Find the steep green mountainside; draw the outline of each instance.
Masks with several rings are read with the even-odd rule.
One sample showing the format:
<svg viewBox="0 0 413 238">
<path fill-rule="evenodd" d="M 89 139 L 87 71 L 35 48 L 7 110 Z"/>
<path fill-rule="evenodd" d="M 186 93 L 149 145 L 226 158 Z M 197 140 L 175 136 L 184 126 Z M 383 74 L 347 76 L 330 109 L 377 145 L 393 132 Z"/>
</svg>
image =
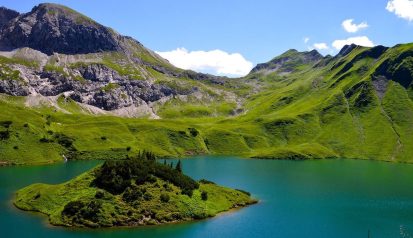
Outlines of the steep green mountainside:
<svg viewBox="0 0 413 238">
<path fill-rule="evenodd" d="M 223 154 L 262 158 L 287 159 L 302 159 L 338 157 L 407 162 L 413 162 L 413 88 L 413 44 L 398 45 L 391 48 L 380 46 L 370 48 L 353 45 L 346 46 L 335 56 L 322 56 L 317 51 L 301 52 L 290 50 L 266 63 L 259 64 L 245 78 L 233 79 L 211 76 L 178 69 L 134 40 L 110 32 L 122 40 L 114 42 L 121 48 L 114 51 L 106 51 L 98 47 L 99 52 L 72 54 L 56 53 L 50 54 L 29 48 L 20 48 L 5 52 L 0 59 L 0 124 L 0 164 L 46 163 L 66 159 L 121 158 L 144 149 L 154 151 L 157 155 L 174 157 L 201 154 Z M 94 24 L 77 20 L 80 16 L 71 12 L 65 21 L 92 29 L 101 29 Z M 31 12 L 14 18 L 14 13 L 1 24 L 3 28 L 30 16 Z M 61 6 L 47 5 L 43 7 L 60 8 L 52 14 L 62 15 L 66 10 Z M 53 25 L 53 17 L 45 16 L 44 20 Z M 126 47 L 122 42 L 129 42 Z"/>
<path fill-rule="evenodd" d="M 293 61 L 288 61 L 289 69 L 273 72 L 262 70 L 251 74 L 244 80 L 251 81 L 257 81 L 264 85 L 261 92 L 251 97 L 247 105 L 249 113 L 241 117 L 242 121 L 254 121 L 262 125 L 266 133 L 270 137 L 274 147 L 287 146 L 309 142 L 316 143 L 328 148 L 343 157 L 407 161 L 411 161 L 413 151 L 412 136 L 413 122 L 412 91 L 413 69 L 412 64 L 413 44 L 408 44 L 388 48 L 380 46 L 368 48 L 353 45 L 347 46 L 335 57 L 326 57 L 320 60 L 297 64 Z"/>
</svg>

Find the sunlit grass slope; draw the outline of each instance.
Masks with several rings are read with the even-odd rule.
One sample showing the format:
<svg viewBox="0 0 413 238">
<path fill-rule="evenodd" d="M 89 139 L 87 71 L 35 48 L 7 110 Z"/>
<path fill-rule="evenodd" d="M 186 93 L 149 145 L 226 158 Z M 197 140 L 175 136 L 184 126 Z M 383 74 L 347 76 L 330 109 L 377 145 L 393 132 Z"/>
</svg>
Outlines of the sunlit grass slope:
<svg viewBox="0 0 413 238">
<path fill-rule="evenodd" d="M 160 120 L 132 119 L 107 116 L 91 116 L 78 112 L 76 106 L 69 103 L 66 108 L 73 114 L 67 114 L 47 108 L 24 108 L 24 98 L 3 96 L 0 102 L 0 121 L 13 121 L 9 128 L 0 126 L 0 131 L 9 132 L 9 137 L 0 142 L 0 156 L 2 163 L 45 163 L 61 160 L 63 155 L 75 159 L 106 158 L 122 158 L 143 149 L 154 151 L 157 155 L 175 157 L 199 154 L 235 155 L 258 158 L 287 159 L 300 159 L 337 157 L 409 162 L 413 162 L 413 94 L 411 83 L 413 76 L 413 44 L 406 44 L 391 48 L 379 47 L 369 48 L 354 46 L 334 57 L 326 57 L 316 61 L 293 60 L 281 67 L 269 65 L 277 69 L 256 71 L 242 79 L 235 79 L 243 87 L 238 90 L 230 85 L 228 90 L 245 99 L 242 105 L 235 105 L 225 100 L 213 100 L 207 103 L 186 101 L 172 101 L 159 107 Z M 298 57 L 299 53 L 288 51 L 283 57 Z M 238 114 L 231 114 L 237 107 L 242 108 Z"/>
</svg>

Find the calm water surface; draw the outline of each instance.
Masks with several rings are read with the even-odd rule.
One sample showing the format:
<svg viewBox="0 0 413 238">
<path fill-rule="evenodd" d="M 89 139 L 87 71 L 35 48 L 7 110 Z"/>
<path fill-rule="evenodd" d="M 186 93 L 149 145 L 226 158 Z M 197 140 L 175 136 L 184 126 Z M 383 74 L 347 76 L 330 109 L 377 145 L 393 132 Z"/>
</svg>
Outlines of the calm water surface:
<svg viewBox="0 0 413 238">
<path fill-rule="evenodd" d="M 184 172 L 197 179 L 205 178 L 226 186 L 243 189 L 251 192 L 255 198 L 260 199 L 260 203 L 234 212 L 226 213 L 215 218 L 204 221 L 154 227 L 98 230 L 57 228 L 48 226 L 45 217 L 20 211 L 14 208 L 10 202 L 14 191 L 27 185 L 38 182 L 61 183 L 97 165 L 97 161 L 70 162 L 66 164 L 30 167 L 12 167 L 0 168 L 0 225 L 1 237 L 186 237 L 223 237 L 227 238 L 276 237 L 344 237 L 367 237 L 370 229 L 370 237 L 413 237 L 413 165 L 380 162 L 347 160 L 302 161 L 301 162 L 287 161 L 246 160 L 229 157 L 201 157 L 182 161 Z"/>
</svg>

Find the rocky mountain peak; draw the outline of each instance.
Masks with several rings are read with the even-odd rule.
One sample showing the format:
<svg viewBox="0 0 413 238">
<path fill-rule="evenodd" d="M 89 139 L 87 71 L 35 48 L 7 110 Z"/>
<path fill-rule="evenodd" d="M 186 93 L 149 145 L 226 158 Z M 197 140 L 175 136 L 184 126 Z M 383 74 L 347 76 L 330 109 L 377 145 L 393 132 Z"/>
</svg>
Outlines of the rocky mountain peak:
<svg viewBox="0 0 413 238">
<path fill-rule="evenodd" d="M 357 48 L 357 45 L 355 44 L 349 44 L 351 45 L 346 45 L 339 51 L 338 56 L 342 57 L 348 55 L 353 49 Z"/>
<path fill-rule="evenodd" d="M 68 7 L 62 5 L 51 3 L 42 3 L 32 9 L 33 10 L 27 14 L 33 15 L 34 13 L 39 18 L 49 18 L 49 20 L 60 20 L 61 18 L 67 20 L 76 25 L 88 25 L 98 27 L 104 27 L 86 16 Z"/>
<path fill-rule="evenodd" d="M 15 18 L 21 14 L 18 12 L 4 7 L 0 7 L 0 28 L 1 28 L 11 20 Z"/>
<path fill-rule="evenodd" d="M 5 8 L 0 9 L 0 80 L 0 93 L 17 96 L 39 97 L 54 101 L 61 97 L 66 102 L 74 102 L 85 110 L 100 113 L 111 111 L 117 115 L 138 116 L 149 115 L 154 118 L 158 117 L 153 110 L 152 104 L 157 103 L 161 104 L 177 97 L 195 96 L 199 101 L 205 97 L 211 98 L 215 96 L 195 85 L 204 85 L 194 81 L 202 81 L 214 85 L 222 85 L 230 80 L 225 78 L 178 69 L 154 52 L 148 49 L 131 37 L 123 36 L 76 11 L 62 5 L 46 3 L 34 7 L 30 12 L 21 14 Z M 30 101 L 29 105 L 38 105 Z M 194 82 L 187 82 L 188 78 Z"/>
<path fill-rule="evenodd" d="M 319 60 L 323 58 L 323 56 L 316 50 L 314 49 L 308 52 L 305 52 L 305 54 L 311 57 L 313 57 L 317 60 Z"/>
<path fill-rule="evenodd" d="M 105 51 L 118 51 L 122 50 L 122 37 L 109 28 L 102 26 L 91 19 L 67 7 L 61 5 L 48 3 L 35 6 L 29 13 L 19 15 L 11 21 L 10 20 L 5 23 L 0 34 L 0 50 L 12 50 L 17 48 L 28 47 L 38 50 L 49 55 L 54 53 L 75 54 L 95 53 Z"/>
<path fill-rule="evenodd" d="M 252 69 L 251 73 L 257 72 L 262 70 L 267 71 L 273 72 L 278 71 L 284 73 L 286 73 L 294 71 L 294 67 L 298 65 L 307 64 L 314 64 L 323 59 L 323 56 L 316 50 L 307 51 L 303 52 L 300 52 L 294 49 L 291 49 L 276 57 L 267 63 L 259 64 L 254 68 Z"/>
</svg>

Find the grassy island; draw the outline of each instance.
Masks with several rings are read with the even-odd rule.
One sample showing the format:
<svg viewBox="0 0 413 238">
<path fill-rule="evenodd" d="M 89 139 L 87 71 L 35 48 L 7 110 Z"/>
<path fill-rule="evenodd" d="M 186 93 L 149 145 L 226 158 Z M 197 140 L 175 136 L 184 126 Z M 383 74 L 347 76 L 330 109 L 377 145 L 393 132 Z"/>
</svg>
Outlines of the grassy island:
<svg viewBox="0 0 413 238">
<path fill-rule="evenodd" d="M 196 181 L 182 173 L 180 161 L 175 167 L 170 164 L 156 162 L 155 156 L 151 153 L 144 152 L 135 157 L 124 160 L 108 160 L 103 164 L 65 183 L 56 185 L 42 184 L 34 184 L 17 191 L 14 202 L 15 206 L 23 210 L 39 212 L 48 215 L 51 224 L 62 226 L 91 227 L 95 228 L 102 227 L 152 225 L 208 218 L 212 217 L 221 212 L 255 203 L 250 194 L 244 191 L 231 189 L 219 186 L 212 182 L 204 180 Z"/>
</svg>

